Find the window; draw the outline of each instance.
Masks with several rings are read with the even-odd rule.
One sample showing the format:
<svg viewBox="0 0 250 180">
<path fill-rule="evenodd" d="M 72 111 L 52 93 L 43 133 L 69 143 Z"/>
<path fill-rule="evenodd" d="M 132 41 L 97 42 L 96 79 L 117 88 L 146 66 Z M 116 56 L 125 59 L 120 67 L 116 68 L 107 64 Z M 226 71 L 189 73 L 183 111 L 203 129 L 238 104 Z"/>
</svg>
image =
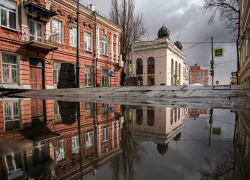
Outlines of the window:
<svg viewBox="0 0 250 180">
<path fill-rule="evenodd" d="M 45 141 L 41 141 L 43 142 L 34 143 L 33 148 L 33 161 L 36 162 L 40 161 L 46 158 L 46 145 Z"/>
<path fill-rule="evenodd" d="M 201 74 L 204 74 L 204 71 L 202 71 Z"/>
<path fill-rule="evenodd" d="M 5 102 L 3 103 L 4 109 L 4 120 L 5 132 L 12 131 L 16 130 L 21 128 L 21 122 L 22 124 L 20 117 L 20 106 L 19 102 Z"/>
<path fill-rule="evenodd" d="M 16 10 L 17 12 L 16 8 L 17 10 L 16 5 L 17 4 L 8 0 L 5 0 L 0 2 L 0 14 L 1 26 L 4 26 L 8 28 L 15 29 L 16 29 L 17 25 Z"/>
<path fill-rule="evenodd" d="M 107 56 L 108 54 L 108 41 L 106 36 L 104 34 L 102 37 L 102 54 Z"/>
<path fill-rule="evenodd" d="M 73 138 L 72 136 L 72 152 L 76 154 L 80 153 L 79 152 L 79 137 L 78 136 L 74 136 Z"/>
<path fill-rule="evenodd" d="M 102 115 L 109 115 L 109 104 L 102 104 Z"/>
<path fill-rule="evenodd" d="M 71 30 L 70 28 L 70 46 L 77 47 L 77 29 L 76 28 L 72 28 Z"/>
<path fill-rule="evenodd" d="M 55 124 L 59 124 L 62 123 L 61 114 L 60 113 L 60 109 L 57 101 L 55 99 L 54 101 L 54 118 Z"/>
<path fill-rule="evenodd" d="M 136 110 L 136 122 L 138 125 L 142 125 L 143 121 L 143 111 L 142 107 L 138 107 Z"/>
<path fill-rule="evenodd" d="M 109 140 L 109 128 L 107 127 L 105 128 L 103 128 L 103 146 L 106 148 L 108 146 Z"/>
<path fill-rule="evenodd" d="M 38 22 L 30 20 L 29 21 L 29 40 L 36 40 L 34 41 L 42 42 L 42 24 Z"/>
<path fill-rule="evenodd" d="M 84 34 L 84 44 L 85 50 L 90 51 L 91 51 L 91 34 L 86 32 Z"/>
<path fill-rule="evenodd" d="M 149 57 L 147 61 L 147 85 L 154 85 L 155 83 L 155 61 L 153 57 Z"/>
<path fill-rule="evenodd" d="M 92 148 L 93 148 L 93 132 L 89 132 L 87 133 L 86 134 L 86 149 L 88 150 Z"/>
<path fill-rule="evenodd" d="M 136 76 L 138 80 L 139 82 L 140 80 L 140 85 L 143 85 L 143 63 L 142 59 L 138 58 L 140 59 L 137 59 L 136 64 Z"/>
<path fill-rule="evenodd" d="M 61 62 L 55 61 L 53 63 L 53 85 L 56 86 L 57 86 L 59 78 L 60 69 L 61 65 Z"/>
<path fill-rule="evenodd" d="M 200 71 L 197 71 L 196 74 L 200 74 Z"/>
<path fill-rule="evenodd" d="M 149 126 L 153 126 L 154 124 L 154 114 L 155 110 L 154 112 L 154 107 L 147 107 L 147 125 Z"/>
<path fill-rule="evenodd" d="M 2 82 L 5 83 L 18 83 L 18 77 L 19 79 L 18 71 L 17 56 L 10 55 L 8 54 L 3 54 L 2 52 Z"/>
<path fill-rule="evenodd" d="M 57 42 L 62 43 L 62 22 L 58 21 L 59 20 L 52 19 L 52 35 L 58 35 Z"/>
<path fill-rule="evenodd" d="M 59 143 L 60 143 L 60 147 L 55 147 L 56 156 L 56 160 L 59 161 L 65 159 L 65 140 L 60 140 Z"/>
<path fill-rule="evenodd" d="M 93 86 L 92 83 L 92 67 L 86 66 L 85 69 L 85 86 L 88 87 L 92 87 Z"/>
<path fill-rule="evenodd" d="M 93 109 L 93 103 L 85 102 L 85 113 L 86 117 L 92 117 Z"/>
<path fill-rule="evenodd" d="M 248 39 L 246 39 L 246 47 L 245 45 L 246 49 L 246 57 L 248 57 Z"/>
<path fill-rule="evenodd" d="M 8 171 L 8 179 L 15 179 L 19 177 L 23 176 L 23 165 L 22 161 L 21 152 L 14 152 L 16 153 L 12 153 L 5 156 L 6 160 L 7 167 Z"/>
<path fill-rule="evenodd" d="M 174 114 L 173 109 L 171 109 L 170 114 L 170 122 L 171 126 L 173 123 L 173 118 Z"/>
<path fill-rule="evenodd" d="M 174 113 L 175 118 L 175 122 L 177 122 L 177 108 L 175 108 L 174 111 L 175 115 Z"/>
<path fill-rule="evenodd" d="M 102 86 L 104 87 L 108 87 L 109 85 L 109 76 L 108 69 L 102 69 Z"/>
</svg>

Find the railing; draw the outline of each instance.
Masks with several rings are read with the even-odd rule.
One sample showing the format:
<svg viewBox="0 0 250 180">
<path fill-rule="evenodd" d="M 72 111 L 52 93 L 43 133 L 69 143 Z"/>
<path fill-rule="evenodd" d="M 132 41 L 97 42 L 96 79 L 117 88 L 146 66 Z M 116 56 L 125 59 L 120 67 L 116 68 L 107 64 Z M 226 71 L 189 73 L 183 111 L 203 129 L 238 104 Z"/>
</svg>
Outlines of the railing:
<svg viewBox="0 0 250 180">
<path fill-rule="evenodd" d="M 43 28 L 41 28 L 38 26 L 35 26 L 31 27 L 24 27 L 22 32 L 23 34 L 23 40 L 25 44 L 34 41 L 39 42 L 51 45 L 58 46 L 58 42 L 59 44 L 62 40 L 62 38 L 60 38 L 60 34 L 53 34 L 52 31 L 49 31 Z"/>
</svg>

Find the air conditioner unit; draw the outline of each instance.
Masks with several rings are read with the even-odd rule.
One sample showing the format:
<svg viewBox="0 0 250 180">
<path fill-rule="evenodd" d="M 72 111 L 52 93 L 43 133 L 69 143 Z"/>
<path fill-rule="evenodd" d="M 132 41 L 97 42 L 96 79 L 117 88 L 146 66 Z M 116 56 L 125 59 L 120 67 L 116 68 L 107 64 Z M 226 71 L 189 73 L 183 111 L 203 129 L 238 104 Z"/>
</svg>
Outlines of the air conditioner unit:
<svg viewBox="0 0 250 180">
<path fill-rule="evenodd" d="M 242 29 L 241 32 L 241 37 L 242 39 L 246 39 L 249 38 L 249 33 L 250 35 L 249 30 L 250 29 Z"/>
<path fill-rule="evenodd" d="M 124 62 L 122 60 L 122 55 L 120 55 L 119 60 L 119 66 L 122 67 L 124 66 Z"/>
</svg>

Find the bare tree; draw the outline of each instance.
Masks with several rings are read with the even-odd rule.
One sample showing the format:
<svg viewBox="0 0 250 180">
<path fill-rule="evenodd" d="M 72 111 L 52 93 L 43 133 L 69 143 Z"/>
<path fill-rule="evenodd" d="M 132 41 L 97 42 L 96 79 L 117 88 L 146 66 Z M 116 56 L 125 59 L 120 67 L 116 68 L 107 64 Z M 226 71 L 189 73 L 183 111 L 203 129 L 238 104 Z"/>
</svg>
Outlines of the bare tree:
<svg viewBox="0 0 250 180">
<path fill-rule="evenodd" d="M 201 9 L 206 12 L 207 11 L 212 11 L 213 9 L 213 12 L 208 21 L 209 26 L 210 25 L 214 23 L 217 11 L 219 11 L 219 18 L 224 24 L 225 28 L 229 30 L 230 34 L 234 37 L 237 38 L 238 34 L 239 16 L 239 4 L 238 0 L 204 0 L 204 4 L 202 8 Z"/>
<path fill-rule="evenodd" d="M 122 58 L 124 65 L 122 73 L 121 85 L 126 85 L 126 79 L 128 78 L 129 68 L 129 54 L 131 53 L 132 47 L 132 41 L 136 41 L 140 40 L 140 38 L 147 33 L 147 29 L 145 27 L 144 17 L 142 13 L 136 14 L 134 12 L 135 8 L 135 4 L 134 0 L 121 0 L 121 4 L 119 6 L 118 1 L 119 0 L 112 0 L 111 3 L 111 9 L 109 13 L 112 22 L 116 24 L 122 28 L 122 32 L 120 36 L 120 46 L 121 50 Z"/>
<path fill-rule="evenodd" d="M 221 155 L 221 156 L 216 162 L 215 168 L 214 169 L 211 163 L 211 158 L 207 157 L 205 157 L 205 160 L 206 166 L 198 170 L 200 177 L 201 180 L 215 180 L 213 179 L 220 180 L 225 179 L 229 180 L 233 180 L 234 178 L 234 147 L 232 144 L 226 151 L 225 153 Z"/>
</svg>

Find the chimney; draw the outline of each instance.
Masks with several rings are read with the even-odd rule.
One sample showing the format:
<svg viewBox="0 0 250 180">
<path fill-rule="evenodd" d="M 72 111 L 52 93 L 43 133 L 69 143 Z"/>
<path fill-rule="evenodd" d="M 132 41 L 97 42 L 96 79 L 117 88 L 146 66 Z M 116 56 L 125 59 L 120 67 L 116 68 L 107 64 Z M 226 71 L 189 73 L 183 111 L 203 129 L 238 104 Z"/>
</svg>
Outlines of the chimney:
<svg viewBox="0 0 250 180">
<path fill-rule="evenodd" d="M 92 4 L 90 4 L 90 9 L 91 11 L 95 11 L 95 6 Z"/>
</svg>

